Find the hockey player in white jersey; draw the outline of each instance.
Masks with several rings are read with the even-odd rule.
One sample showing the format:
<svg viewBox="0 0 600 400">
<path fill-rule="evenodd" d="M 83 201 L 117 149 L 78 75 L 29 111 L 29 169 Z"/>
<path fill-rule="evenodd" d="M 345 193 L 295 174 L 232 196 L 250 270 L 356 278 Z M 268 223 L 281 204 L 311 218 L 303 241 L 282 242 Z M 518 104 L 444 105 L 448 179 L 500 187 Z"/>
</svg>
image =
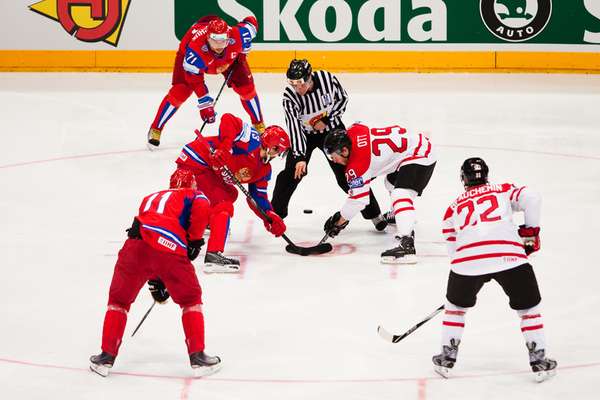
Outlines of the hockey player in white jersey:
<svg viewBox="0 0 600 400">
<path fill-rule="evenodd" d="M 430 180 L 437 160 L 432 143 L 425 135 L 407 133 L 406 129 L 396 125 L 383 128 L 370 128 L 365 125 L 356 123 L 347 130 L 337 129 L 328 134 L 324 142 L 324 149 L 328 157 L 334 162 L 345 166 L 346 176 L 349 186 L 348 197 L 343 207 L 326 221 L 324 229 L 331 237 L 335 237 L 340 231 L 346 227 L 350 220 L 368 204 L 371 181 L 378 176 L 385 176 L 385 186 L 390 193 L 392 208 L 396 218 L 397 246 L 381 253 L 381 263 L 412 264 L 417 262 L 414 241 L 414 229 L 416 218 L 414 202 L 417 196 L 420 196 Z"/>
<path fill-rule="evenodd" d="M 518 187 L 508 183 L 494 184 L 488 182 L 488 165 L 480 158 L 468 158 L 461 167 L 461 179 L 466 190 L 446 210 L 443 222 L 443 232 L 451 259 L 451 269 L 448 280 L 442 334 L 441 353 L 433 357 L 434 368 L 441 376 L 448 377 L 455 363 L 464 328 L 466 311 L 475 305 L 477 294 L 485 283 L 493 279 L 497 281 L 509 298 L 510 307 L 516 311 L 521 322 L 521 329 L 529 354 L 530 365 L 538 381 L 542 381 L 554 374 L 557 362 L 546 357 L 546 347 L 542 319 L 539 305 L 541 298 L 535 274 L 527 256 L 540 248 L 539 232 L 541 196 L 527 187 Z M 512 216 L 515 211 L 524 211 L 524 225 L 518 227 L 513 223 Z"/>
</svg>

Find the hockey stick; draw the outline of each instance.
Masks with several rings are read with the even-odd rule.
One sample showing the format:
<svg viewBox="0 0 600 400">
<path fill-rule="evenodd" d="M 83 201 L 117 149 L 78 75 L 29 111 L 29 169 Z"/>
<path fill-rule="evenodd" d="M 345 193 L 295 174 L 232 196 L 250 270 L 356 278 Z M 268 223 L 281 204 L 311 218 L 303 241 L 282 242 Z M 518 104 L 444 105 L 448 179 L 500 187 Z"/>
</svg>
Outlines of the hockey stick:
<svg viewBox="0 0 600 400">
<path fill-rule="evenodd" d="M 412 327 L 406 332 L 399 335 L 393 334 L 385 330 L 383 326 L 378 326 L 378 334 L 385 340 L 392 343 L 397 343 L 412 333 L 421 326 L 433 318 L 444 309 L 444 305 L 442 305 L 424 319 Z"/>
<path fill-rule="evenodd" d="M 302 247 L 295 244 L 284 234 L 282 234 L 282 238 L 287 242 L 286 251 L 303 256 L 323 254 L 332 251 L 333 247 L 330 243 L 324 243 L 327 239 L 328 235 L 324 236 L 322 240 L 317 245 L 308 247 Z M 267 222 L 272 223 L 271 219 L 261 207 L 256 202 L 247 190 L 226 165 L 223 165 L 222 168 L 225 173 L 234 184 L 236 186 L 241 190 L 248 200 Z M 214 154 L 214 150 L 208 141 L 207 142 L 198 129 L 195 133 L 208 147 L 210 152 Z"/>
<path fill-rule="evenodd" d="M 232 64 L 230 71 L 227 76 L 222 85 L 216 97 L 213 102 L 213 107 L 216 106 L 217 102 L 221 95 L 224 89 L 224 88 L 228 83 L 231 77 L 235 67 L 237 64 L 237 57 L 236 59 Z M 199 132 L 202 132 L 204 128 L 207 123 L 206 121 L 203 121 L 203 125 L 202 123 L 200 130 L 199 128 Z"/>
<path fill-rule="evenodd" d="M 157 302 L 155 301 L 154 301 L 151 306 L 145 314 L 133 332 L 131 336 L 132 337 L 134 336 L 141 326 Z"/>
</svg>

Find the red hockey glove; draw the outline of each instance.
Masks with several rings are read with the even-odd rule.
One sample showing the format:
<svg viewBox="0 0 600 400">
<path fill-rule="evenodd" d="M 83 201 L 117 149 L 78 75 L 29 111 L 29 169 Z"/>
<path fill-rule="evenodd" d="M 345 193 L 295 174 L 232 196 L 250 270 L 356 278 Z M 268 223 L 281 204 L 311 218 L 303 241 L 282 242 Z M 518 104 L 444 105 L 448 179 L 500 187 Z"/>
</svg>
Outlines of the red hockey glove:
<svg viewBox="0 0 600 400">
<path fill-rule="evenodd" d="M 524 225 L 519 226 L 518 234 L 523 240 L 524 245 L 526 254 L 528 255 L 539 250 L 540 248 L 540 240 L 539 236 L 540 228 L 538 227 L 528 227 Z"/>
<path fill-rule="evenodd" d="M 278 237 L 284 234 L 286 230 L 286 226 L 282 218 L 278 215 L 272 211 L 267 211 L 266 214 L 271 220 L 270 224 L 267 219 L 263 219 L 264 224 L 266 229 L 275 236 Z"/>
<path fill-rule="evenodd" d="M 259 26 L 257 20 L 254 16 L 249 16 L 245 18 L 244 17 L 243 22 L 249 23 L 253 25 L 258 32 L 258 30 Z"/>
<path fill-rule="evenodd" d="M 198 99 L 198 107 L 200 111 L 200 115 L 203 121 L 207 123 L 214 123 L 215 121 L 214 101 L 211 96 L 206 95 Z"/>
<path fill-rule="evenodd" d="M 228 152 L 221 149 L 217 149 L 212 153 L 211 153 L 209 161 L 210 166 L 215 170 L 217 170 L 228 164 L 226 163 L 230 160 L 231 156 L 232 155 Z"/>
</svg>

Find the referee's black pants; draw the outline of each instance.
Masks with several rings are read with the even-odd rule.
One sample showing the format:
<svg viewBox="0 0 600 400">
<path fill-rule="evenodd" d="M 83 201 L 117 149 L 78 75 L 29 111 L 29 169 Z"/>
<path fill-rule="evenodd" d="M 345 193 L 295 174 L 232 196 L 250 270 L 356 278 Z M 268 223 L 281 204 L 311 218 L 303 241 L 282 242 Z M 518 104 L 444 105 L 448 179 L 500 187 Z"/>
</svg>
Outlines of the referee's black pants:
<svg viewBox="0 0 600 400">
<path fill-rule="evenodd" d="M 288 214 L 288 206 L 292 195 L 296 189 L 302 178 L 298 179 L 294 178 L 296 164 L 299 160 L 290 152 L 287 156 L 285 168 L 278 174 L 271 202 L 275 213 L 284 219 Z M 308 173 L 308 165 L 313 151 L 318 148 L 325 155 L 323 148 L 323 144 L 326 134 L 308 134 L 307 137 L 306 161 Z M 345 174 L 345 166 L 331 162 L 327 159 L 328 163 L 336 178 L 338 186 L 347 194 L 349 188 Z M 370 219 L 375 218 L 381 214 L 380 208 L 371 190 L 369 196 L 370 200 L 368 205 L 360 212 L 365 219 Z"/>
</svg>

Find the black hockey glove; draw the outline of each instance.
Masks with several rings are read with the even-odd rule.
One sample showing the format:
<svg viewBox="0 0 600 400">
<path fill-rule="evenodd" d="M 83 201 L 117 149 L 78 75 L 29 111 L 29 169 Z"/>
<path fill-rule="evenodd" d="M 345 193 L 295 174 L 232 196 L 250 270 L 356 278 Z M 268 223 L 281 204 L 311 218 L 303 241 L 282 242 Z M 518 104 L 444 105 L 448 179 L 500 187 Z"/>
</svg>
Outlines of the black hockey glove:
<svg viewBox="0 0 600 400">
<path fill-rule="evenodd" d="M 336 236 L 348 225 L 349 221 L 347 221 L 341 225 L 337 225 L 337 222 L 341 219 L 341 215 L 339 211 L 327 219 L 324 225 L 324 231 L 332 238 Z"/>
<path fill-rule="evenodd" d="M 149 280 L 148 283 L 150 292 L 152 296 L 155 301 L 162 304 L 168 300 L 170 296 L 163 282 L 159 278 L 154 280 Z"/>
<path fill-rule="evenodd" d="M 187 251 L 188 259 L 191 261 L 195 260 L 198 256 L 204 243 L 204 239 L 200 239 L 195 241 L 189 241 L 188 244 Z"/>
</svg>

